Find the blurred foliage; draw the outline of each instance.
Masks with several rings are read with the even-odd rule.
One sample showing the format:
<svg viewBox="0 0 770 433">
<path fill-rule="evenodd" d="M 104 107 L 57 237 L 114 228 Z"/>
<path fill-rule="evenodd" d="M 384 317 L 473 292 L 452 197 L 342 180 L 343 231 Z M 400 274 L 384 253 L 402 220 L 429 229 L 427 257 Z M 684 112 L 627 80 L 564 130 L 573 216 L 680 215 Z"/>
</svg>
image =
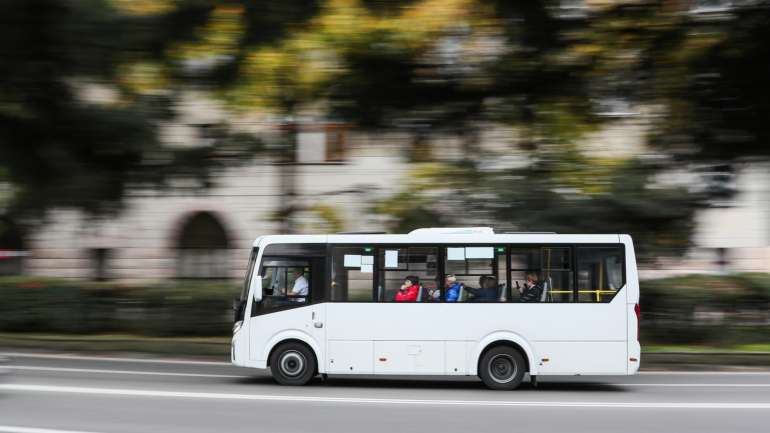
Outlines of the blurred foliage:
<svg viewBox="0 0 770 433">
<path fill-rule="evenodd" d="M 174 118 L 180 95 L 189 88 L 225 101 L 231 110 L 271 115 L 285 136 L 271 152 L 282 162 L 280 221 L 290 221 L 299 209 L 294 180 L 297 124 L 304 118 L 341 120 L 360 130 L 405 132 L 412 140 L 407 156 L 418 164 L 442 160 L 441 138 L 458 139 L 463 156 L 433 175 L 420 173 L 418 183 L 375 205 L 375 209 L 392 217 L 392 228 L 479 222 L 523 230 L 629 232 L 639 241 L 642 257 L 677 253 L 689 245 L 694 210 L 703 197 L 658 182 L 659 174 L 704 162 L 723 164 L 768 156 L 770 91 L 765 79 L 770 71 L 767 39 L 770 2 L 764 0 L 735 4 L 720 12 L 698 12 L 687 2 L 641 0 L 591 4 L 571 15 L 559 1 L 449 0 L 289 0 L 279 1 L 211 0 L 28 0 L 0 0 L 0 203 L 5 214 L 40 212 L 60 205 L 100 212 L 117 208 L 129 187 L 169 186 L 177 175 L 193 178 L 197 187 L 211 185 L 214 172 L 264 149 L 251 136 L 223 127 L 213 145 L 166 147 L 159 138 L 160 127 Z M 580 148 L 587 135 L 612 122 L 612 115 L 599 115 L 606 100 L 617 100 L 647 112 L 649 143 L 657 154 L 654 162 L 640 154 L 612 159 Z M 509 128 L 512 146 L 501 154 L 485 151 L 482 133 L 491 125 Z M 508 154 L 529 163 L 515 168 L 490 167 L 489 161 Z M 88 89 L 100 95 L 97 102 L 84 96 Z"/>
<path fill-rule="evenodd" d="M 696 197 L 683 189 L 656 185 L 654 177 L 658 170 L 657 166 L 636 159 L 626 160 L 594 159 L 572 152 L 558 155 L 540 154 L 541 158 L 523 168 L 499 169 L 474 167 L 466 164 L 420 164 L 415 170 L 419 175 L 413 178 L 403 191 L 376 204 L 373 212 L 390 216 L 390 230 L 404 232 L 420 227 L 488 224 L 502 230 L 525 231 L 552 231 L 560 233 L 625 233 L 633 235 L 638 261 L 652 261 L 661 256 L 674 256 L 682 253 L 690 244 L 690 236 L 694 228 L 693 215 L 697 207 Z"/>
<path fill-rule="evenodd" d="M 0 277 L 0 332 L 21 332 L 63 334 L 129 334 L 151 336 L 222 336 L 230 334 L 232 323 L 232 300 L 237 296 L 239 289 L 236 284 L 182 281 L 136 286 L 108 282 L 92 283 L 51 279 Z M 770 274 L 738 274 L 724 276 L 698 275 L 641 281 L 642 344 L 688 344 L 726 346 L 766 343 L 770 337 L 770 329 L 767 325 L 770 315 Z"/>
<path fill-rule="evenodd" d="M 606 79 L 605 85 L 619 89 L 631 100 L 656 106 L 660 109 L 650 142 L 660 150 L 684 160 L 700 160 L 720 162 L 770 156 L 770 148 L 767 144 L 770 131 L 765 121 L 770 114 L 770 88 L 764 78 L 770 71 L 770 47 L 766 42 L 769 36 L 770 2 L 762 0 L 749 2 L 724 2 L 724 10 L 698 10 L 687 3 L 677 6 L 665 1 L 650 1 L 622 3 L 591 19 L 590 49 L 597 53 L 600 67 L 596 72 Z"/>
</svg>

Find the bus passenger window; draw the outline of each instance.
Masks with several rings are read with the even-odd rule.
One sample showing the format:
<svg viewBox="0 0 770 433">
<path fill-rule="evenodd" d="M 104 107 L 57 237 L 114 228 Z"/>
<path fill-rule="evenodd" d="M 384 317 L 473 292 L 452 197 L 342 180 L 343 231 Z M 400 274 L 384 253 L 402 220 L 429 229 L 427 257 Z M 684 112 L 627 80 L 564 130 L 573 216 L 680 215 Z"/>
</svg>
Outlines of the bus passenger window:
<svg viewBox="0 0 770 433">
<path fill-rule="evenodd" d="M 416 302 L 434 302 L 440 300 L 440 293 L 437 278 L 437 261 L 438 247 L 386 247 L 380 248 L 379 261 L 378 296 L 381 302 L 395 302 L 398 294 L 398 301 L 402 301 L 406 298 L 401 289 L 408 277 L 412 277 L 417 280 L 417 293 Z M 411 299 L 411 295 L 405 299 Z M 397 256 L 397 260 L 392 259 Z"/>
<path fill-rule="evenodd" d="M 540 302 L 555 302 L 560 303 L 573 302 L 574 292 L 573 275 L 571 257 L 571 249 L 568 247 L 549 247 L 542 249 L 542 255 L 541 259 L 542 265 L 541 276 L 544 292 Z"/>
<path fill-rule="evenodd" d="M 445 297 L 446 302 L 505 302 L 507 298 L 505 282 L 505 266 L 506 256 L 504 247 L 482 246 L 469 246 L 460 245 L 447 247 L 445 251 L 445 268 L 446 276 L 451 280 L 453 285 L 458 284 L 462 286 L 459 296 L 455 297 L 455 289 Z"/>
<path fill-rule="evenodd" d="M 513 302 L 572 302 L 574 297 L 573 285 L 573 275 L 571 260 L 571 249 L 567 247 L 531 247 L 527 248 L 511 248 L 511 279 L 513 286 Z"/>
<path fill-rule="evenodd" d="M 374 302 L 373 288 L 374 274 L 374 247 L 333 247 L 332 252 L 331 302 Z"/>
<path fill-rule="evenodd" d="M 578 285 L 578 302 L 604 303 L 610 302 L 618 291 L 624 284 L 624 271 L 623 252 L 620 246 L 616 247 L 577 247 Z"/>
<path fill-rule="evenodd" d="M 535 273 L 540 276 L 541 262 L 541 253 L 540 248 L 523 248 L 515 247 L 510 249 L 511 263 L 511 277 L 513 302 L 523 302 L 522 295 L 523 294 L 528 273 Z"/>
</svg>

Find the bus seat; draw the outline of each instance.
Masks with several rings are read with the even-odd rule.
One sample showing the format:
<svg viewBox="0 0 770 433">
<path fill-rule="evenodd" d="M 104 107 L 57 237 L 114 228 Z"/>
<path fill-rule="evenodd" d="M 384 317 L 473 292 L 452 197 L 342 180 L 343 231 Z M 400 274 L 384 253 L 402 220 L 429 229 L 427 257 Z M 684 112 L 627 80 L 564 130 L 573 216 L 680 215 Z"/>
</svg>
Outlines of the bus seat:
<svg viewBox="0 0 770 433">
<path fill-rule="evenodd" d="M 465 286 L 462 284 L 460 284 L 460 288 L 458 294 L 457 302 L 463 302 L 464 299 L 463 298 L 465 293 L 464 288 L 465 290 Z"/>
<path fill-rule="evenodd" d="M 503 302 L 507 301 L 506 296 L 506 284 L 503 283 L 498 285 L 498 301 Z"/>
<path fill-rule="evenodd" d="M 423 296 L 424 288 L 422 284 L 421 285 L 420 283 L 417 297 L 416 302 L 422 302 Z"/>
<path fill-rule="evenodd" d="M 551 277 L 547 277 L 543 285 L 543 290 L 541 296 L 540 302 L 548 302 L 549 299 L 550 301 L 550 293 L 552 286 L 552 281 Z"/>
<path fill-rule="evenodd" d="M 377 301 L 383 300 L 383 289 L 382 285 L 378 285 L 377 294 Z"/>
</svg>

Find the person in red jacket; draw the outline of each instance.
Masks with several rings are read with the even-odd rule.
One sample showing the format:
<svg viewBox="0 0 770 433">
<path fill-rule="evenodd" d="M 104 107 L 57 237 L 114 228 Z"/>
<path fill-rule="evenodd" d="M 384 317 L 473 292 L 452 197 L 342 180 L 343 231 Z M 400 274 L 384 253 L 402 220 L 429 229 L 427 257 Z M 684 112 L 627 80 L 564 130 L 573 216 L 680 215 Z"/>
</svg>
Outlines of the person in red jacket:
<svg viewBox="0 0 770 433">
<path fill-rule="evenodd" d="M 409 276 L 405 279 L 404 283 L 396 293 L 394 299 L 395 302 L 413 302 L 417 301 L 419 290 L 419 281 L 418 277 L 414 276 Z"/>
</svg>

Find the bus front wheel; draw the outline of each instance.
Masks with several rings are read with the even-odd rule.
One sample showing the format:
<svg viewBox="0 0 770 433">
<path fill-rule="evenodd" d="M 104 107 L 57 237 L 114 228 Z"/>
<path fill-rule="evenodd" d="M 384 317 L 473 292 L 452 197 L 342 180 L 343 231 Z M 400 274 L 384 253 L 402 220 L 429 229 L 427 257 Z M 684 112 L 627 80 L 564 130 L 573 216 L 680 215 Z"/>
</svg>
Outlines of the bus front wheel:
<svg viewBox="0 0 770 433">
<path fill-rule="evenodd" d="M 310 381 L 315 375 L 316 371 L 316 362 L 315 357 L 310 348 L 303 344 L 294 342 L 289 342 L 282 345 L 275 349 L 271 355 L 269 362 L 272 375 L 275 381 L 282 385 L 288 385 L 299 386 L 304 385 Z"/>
<path fill-rule="evenodd" d="M 485 352 L 480 361 L 478 374 L 482 381 L 488 388 L 498 390 L 512 390 L 517 388 L 520 384 L 523 378 L 525 371 L 525 361 L 519 351 L 507 346 L 498 346 L 492 348 Z"/>
</svg>

